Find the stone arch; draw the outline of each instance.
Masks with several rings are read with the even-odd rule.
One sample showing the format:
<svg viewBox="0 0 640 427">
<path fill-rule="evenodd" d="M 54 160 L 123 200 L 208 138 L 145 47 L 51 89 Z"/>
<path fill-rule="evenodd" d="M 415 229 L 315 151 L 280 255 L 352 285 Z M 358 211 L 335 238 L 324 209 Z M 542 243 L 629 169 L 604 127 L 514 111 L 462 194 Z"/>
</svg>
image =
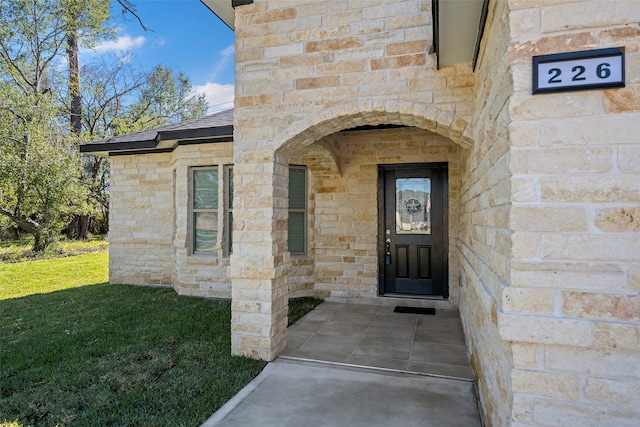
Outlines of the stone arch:
<svg viewBox="0 0 640 427">
<path fill-rule="evenodd" d="M 335 106 L 316 113 L 309 114 L 286 129 L 281 139 L 283 142 L 276 152 L 287 157 L 305 146 L 313 143 L 331 134 L 360 126 L 373 126 L 385 124 L 400 125 L 420 128 L 446 137 L 466 149 L 470 149 L 473 144 L 473 129 L 470 123 L 464 119 L 448 111 L 443 110 L 433 105 L 410 101 L 388 100 L 373 101 L 369 100 L 360 100 Z"/>
</svg>

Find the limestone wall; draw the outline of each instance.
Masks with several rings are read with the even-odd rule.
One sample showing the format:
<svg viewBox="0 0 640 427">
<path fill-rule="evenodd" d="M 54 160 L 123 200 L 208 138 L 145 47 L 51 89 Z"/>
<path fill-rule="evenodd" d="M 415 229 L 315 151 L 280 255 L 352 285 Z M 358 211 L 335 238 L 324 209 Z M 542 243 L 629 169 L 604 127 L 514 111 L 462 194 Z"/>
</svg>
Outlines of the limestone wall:
<svg viewBox="0 0 640 427">
<path fill-rule="evenodd" d="M 510 154 L 508 127 L 509 123 L 507 104 L 513 86 L 511 74 L 506 61 L 508 22 L 508 13 L 506 1 L 490 2 L 488 16 L 475 74 L 476 86 L 475 100 L 477 108 L 474 118 L 474 147 L 466 153 L 462 166 L 460 221 L 460 260 L 462 267 L 460 307 L 465 331 L 470 348 L 472 365 L 477 378 L 481 411 L 487 425 L 498 426 L 510 425 L 511 392 L 509 348 L 500 335 L 498 327 L 503 289 L 508 286 L 510 274 L 510 259 L 512 247 L 509 219 L 511 191 L 509 166 Z"/>
<path fill-rule="evenodd" d="M 220 184 L 224 182 L 224 166 L 231 163 L 233 147 L 231 143 L 180 146 L 171 153 L 112 156 L 110 160 L 112 170 L 109 242 L 110 250 L 110 282 L 139 285 L 153 285 L 172 286 L 181 294 L 215 297 L 231 297 L 230 282 L 225 272 L 230 262 L 223 250 L 225 244 L 224 231 L 224 185 L 219 185 L 219 237 L 217 254 L 195 255 L 189 252 L 190 239 L 188 229 L 189 201 L 189 168 L 195 166 L 218 166 Z"/>
<path fill-rule="evenodd" d="M 156 154 L 140 156 L 114 156 L 110 158 L 111 171 L 110 194 L 109 267 L 110 283 L 171 286 L 173 270 L 172 249 L 173 208 L 171 203 L 173 195 L 171 163 L 170 154 Z"/>
<path fill-rule="evenodd" d="M 252 4 L 236 8 L 236 87 L 234 130 L 234 150 L 236 202 L 243 208 L 234 225 L 234 253 L 229 271 L 233 283 L 232 348 L 233 353 L 271 359 L 284 347 L 289 273 L 298 280 L 296 259 L 290 260 L 284 250 L 286 243 L 286 169 L 291 158 L 307 146 L 337 132 L 358 126 L 386 123 L 419 127 L 449 138 L 468 147 L 472 130 L 468 123 L 473 113 L 473 80 L 470 63 L 436 70 L 434 55 L 428 55 L 432 40 L 431 0 L 371 1 L 257 0 Z M 360 295 L 371 295 L 372 280 L 368 277 L 350 279 Z M 340 292 L 333 282 L 330 293 L 344 297 L 350 294 L 345 285 Z M 368 242 L 340 242 L 344 246 L 369 246 Z M 372 254 L 362 247 L 362 257 L 368 264 Z M 328 280 L 323 280 L 316 265 L 316 276 L 329 289 Z M 354 265 L 348 255 L 343 255 L 347 267 Z M 324 272 L 332 271 L 322 266 Z"/>
<path fill-rule="evenodd" d="M 459 178 L 458 161 L 462 148 L 447 138 L 416 128 L 398 128 L 385 130 L 371 130 L 343 132 L 329 136 L 301 150 L 291 161 L 298 164 L 307 164 L 309 173 L 310 217 L 310 261 L 314 266 L 314 276 L 307 279 L 314 282 L 314 295 L 334 301 L 380 303 L 373 300 L 378 294 L 378 222 L 378 164 L 445 162 L 449 164 L 449 273 L 450 301 L 439 306 L 451 307 L 457 303 L 458 293 L 457 221 Z M 296 277 L 306 277 L 294 267 L 289 278 L 290 282 L 297 283 Z"/>
<path fill-rule="evenodd" d="M 507 55 L 514 82 L 514 94 L 509 101 L 511 154 L 508 166 L 512 174 L 512 205 L 509 220 L 513 240 L 510 287 L 503 290 L 499 323 L 501 336 L 511 343 L 513 370 L 511 380 L 514 394 L 513 413 L 514 424 L 583 426 L 600 425 L 631 426 L 640 423 L 640 370 L 640 302 L 638 274 L 640 243 L 638 208 L 640 189 L 640 135 L 637 131 L 640 118 L 640 2 L 620 1 L 534 2 L 536 1 L 509 1 L 509 22 L 511 37 Z M 625 46 L 627 88 L 531 95 L 531 56 L 535 55 Z"/>
<path fill-rule="evenodd" d="M 175 234 L 173 238 L 173 248 L 175 268 L 173 284 L 179 294 L 224 298 L 229 298 L 231 294 L 231 285 L 226 272 L 229 262 L 229 257 L 224 250 L 226 243 L 225 183 L 226 179 L 224 172 L 225 166 L 232 164 L 233 146 L 230 142 L 223 143 L 188 145 L 179 146 L 172 154 L 172 165 L 175 175 Z M 198 166 L 218 166 L 218 198 L 219 202 L 218 211 L 218 238 L 216 252 L 212 254 L 201 255 L 190 253 L 191 239 L 188 228 L 190 199 L 189 168 Z"/>
</svg>

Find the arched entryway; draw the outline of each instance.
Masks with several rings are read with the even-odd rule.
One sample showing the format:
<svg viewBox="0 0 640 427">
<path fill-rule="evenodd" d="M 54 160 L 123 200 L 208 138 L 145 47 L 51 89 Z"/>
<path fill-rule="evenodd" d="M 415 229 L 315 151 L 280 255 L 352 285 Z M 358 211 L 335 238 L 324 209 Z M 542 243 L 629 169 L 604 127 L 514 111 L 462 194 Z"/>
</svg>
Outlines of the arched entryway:
<svg viewBox="0 0 640 427">
<path fill-rule="evenodd" d="M 243 206 L 243 212 L 233 212 L 236 219 L 234 242 L 241 242 L 239 251 L 233 253 L 230 270 L 233 296 L 232 338 L 233 352 L 271 360 L 283 349 L 286 341 L 286 312 L 290 290 L 298 296 L 308 293 L 339 301 L 350 301 L 378 297 L 380 248 L 379 183 L 381 164 L 393 169 L 413 163 L 417 169 L 428 164 L 446 164 L 448 177 L 457 183 L 460 160 L 470 145 L 471 128 L 467 122 L 446 111 L 425 104 L 395 101 L 379 102 L 354 102 L 305 117 L 277 133 L 282 145 L 272 138 L 259 153 L 236 143 L 235 178 L 236 206 Z M 287 249 L 289 206 L 289 169 L 292 165 L 306 167 L 309 193 L 307 252 L 292 256 Z M 447 200 L 448 218 L 456 218 L 457 185 L 450 185 Z M 455 295 L 441 294 L 441 307 L 451 307 L 455 302 Z M 458 274 L 453 262 L 447 273 L 448 282 Z M 454 219 L 447 224 L 446 237 L 451 236 L 456 224 Z M 453 258 L 455 243 L 447 248 L 446 260 Z M 255 175 L 259 170 L 263 184 L 258 186 Z"/>
</svg>

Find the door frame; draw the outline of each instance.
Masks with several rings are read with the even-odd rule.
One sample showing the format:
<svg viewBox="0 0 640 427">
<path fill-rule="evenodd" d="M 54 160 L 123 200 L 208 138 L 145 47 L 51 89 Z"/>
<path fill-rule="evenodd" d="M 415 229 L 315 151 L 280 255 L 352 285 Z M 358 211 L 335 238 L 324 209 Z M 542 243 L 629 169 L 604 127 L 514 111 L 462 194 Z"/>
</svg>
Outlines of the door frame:
<svg viewBox="0 0 640 427">
<path fill-rule="evenodd" d="M 448 162 L 427 162 L 425 163 L 383 164 L 378 164 L 378 236 L 377 240 L 378 266 L 378 297 L 390 296 L 397 297 L 397 294 L 390 295 L 385 293 L 385 240 L 386 236 L 385 229 L 385 172 L 395 170 L 419 169 L 424 168 L 443 170 L 442 177 L 442 199 L 441 203 L 442 209 L 443 232 L 442 241 L 444 245 L 441 262 L 443 267 L 444 283 L 443 285 L 442 296 L 434 295 L 407 295 L 407 297 L 418 299 L 449 299 L 449 219 Z"/>
</svg>

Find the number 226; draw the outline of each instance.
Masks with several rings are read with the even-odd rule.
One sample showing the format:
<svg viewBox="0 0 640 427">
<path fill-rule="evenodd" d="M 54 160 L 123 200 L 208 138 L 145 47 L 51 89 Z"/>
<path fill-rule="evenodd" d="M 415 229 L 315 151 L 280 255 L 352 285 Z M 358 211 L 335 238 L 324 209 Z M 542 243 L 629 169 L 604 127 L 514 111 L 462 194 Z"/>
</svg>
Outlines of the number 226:
<svg viewBox="0 0 640 427">
<path fill-rule="evenodd" d="M 610 65 L 609 63 L 602 63 L 597 66 L 596 71 L 596 76 L 599 78 L 604 79 L 608 78 L 611 74 Z M 586 80 L 586 77 L 582 75 L 586 72 L 586 68 L 581 65 L 576 65 L 570 70 L 574 73 L 570 81 L 581 81 Z M 548 81 L 549 84 L 554 83 L 563 83 L 560 77 L 562 72 L 560 68 L 553 68 L 548 71 L 548 74 L 551 76 Z"/>
</svg>

